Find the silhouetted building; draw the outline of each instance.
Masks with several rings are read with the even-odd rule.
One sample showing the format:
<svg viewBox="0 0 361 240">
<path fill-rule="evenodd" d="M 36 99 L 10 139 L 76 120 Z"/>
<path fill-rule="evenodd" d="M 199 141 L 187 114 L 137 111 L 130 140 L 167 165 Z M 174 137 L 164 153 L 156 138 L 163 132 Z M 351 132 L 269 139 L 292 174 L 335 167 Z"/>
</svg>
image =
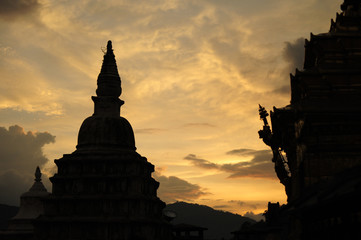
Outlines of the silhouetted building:
<svg viewBox="0 0 361 240">
<path fill-rule="evenodd" d="M 285 209 L 290 219 L 288 229 L 288 239 L 346 239 L 351 236 L 355 239 L 361 239 L 361 174 L 361 64 L 361 4 L 359 0 L 345 0 L 341 7 L 343 13 L 337 14 L 336 21 L 331 20 L 331 27 L 328 33 L 315 35 L 311 34 L 310 41 L 306 40 L 304 66 L 302 71 L 296 70 L 296 74 L 291 76 L 291 104 L 283 108 L 274 108 L 271 114 L 272 132 L 266 118 L 268 114 L 260 105 L 260 115 L 264 122 L 264 128 L 259 132 L 265 143 L 271 147 L 273 152 L 276 173 L 280 180 L 285 186 L 288 199 L 288 203 Z M 287 158 L 283 158 L 282 151 L 286 154 Z"/>
<path fill-rule="evenodd" d="M 233 240 L 269 240 L 288 239 L 285 233 L 285 225 L 287 225 L 287 214 L 285 217 L 285 211 L 283 211 L 284 206 L 280 206 L 278 202 L 274 203 L 268 202 L 268 208 L 264 214 L 266 222 L 262 220 L 256 223 L 246 222 L 242 224 L 239 230 L 232 232 L 234 236 Z"/>
<path fill-rule="evenodd" d="M 20 207 L 18 213 L 9 221 L 7 230 L 0 232 L 0 240 L 33 240 L 34 225 L 33 225 L 36 218 L 40 215 L 44 213 L 44 208 L 43 201 L 49 194 L 43 184 L 41 180 L 41 172 L 39 167 L 37 167 L 35 173 L 35 181 L 29 191 L 22 194 L 20 198 Z"/>
<path fill-rule="evenodd" d="M 232 240 L 258 240 L 279 239 L 277 238 L 273 238 L 274 232 L 276 231 L 275 235 L 276 234 L 277 235 L 279 230 L 277 229 L 274 230 L 273 228 L 268 226 L 265 221 L 259 221 L 261 222 L 254 223 L 246 222 L 242 224 L 239 230 L 232 232 L 233 236 Z"/>
<path fill-rule="evenodd" d="M 175 235 L 174 240 L 203 240 L 204 238 L 204 231 L 208 230 L 207 228 L 181 223 L 183 224 L 178 224 L 174 225 L 172 229 L 173 231 L 174 237 Z"/>
<path fill-rule="evenodd" d="M 120 108 L 124 102 L 119 99 L 121 92 L 121 82 L 118 72 L 111 42 L 109 40 L 97 84 L 96 96 L 91 98 L 94 102 L 94 114 L 84 120 L 79 132 L 77 150 L 70 154 L 64 154 L 62 158 L 55 161 L 58 171 L 51 179 L 53 186 L 51 195 L 45 200 L 45 212 L 37 220 L 35 226 L 35 234 L 38 240 L 74 240 L 169 240 L 172 236 L 170 224 L 163 219 L 162 211 L 166 204 L 158 198 L 156 192 L 160 184 L 151 177 L 154 166 L 136 152 L 135 142 L 132 127 L 126 119 L 120 116 Z"/>
</svg>

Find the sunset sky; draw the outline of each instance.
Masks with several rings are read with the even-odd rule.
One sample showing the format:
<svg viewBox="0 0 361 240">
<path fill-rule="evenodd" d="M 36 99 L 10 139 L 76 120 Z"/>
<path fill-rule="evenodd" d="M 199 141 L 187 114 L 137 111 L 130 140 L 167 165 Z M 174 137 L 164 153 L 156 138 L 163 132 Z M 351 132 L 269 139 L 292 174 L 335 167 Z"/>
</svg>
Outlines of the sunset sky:
<svg viewBox="0 0 361 240">
<path fill-rule="evenodd" d="M 289 75 L 297 67 L 302 70 L 304 38 L 309 38 L 310 32 L 315 34 L 328 32 L 331 19 L 339 12 L 340 0 L 167 0 L 0 0 L 0 203 L 18 205 L 19 195 L 31 186 L 35 169 L 38 164 L 47 176 L 44 181 L 50 192 L 51 186 L 47 178 L 57 172 L 53 160 L 75 150 L 78 131 L 83 120 L 94 112 L 91 97 L 95 95 L 96 81 L 102 62 L 104 49 L 108 40 L 112 40 L 114 52 L 122 82 L 123 93 L 120 98 L 125 101 L 120 114 L 132 124 L 135 134 L 137 151 L 157 167 L 153 176 L 160 182 L 159 197 L 165 202 L 183 201 L 204 204 L 217 209 L 246 215 L 262 213 L 266 209 L 268 201 L 286 203 L 286 198 L 283 187 L 276 178 L 271 161 L 271 152 L 258 137 L 258 131 L 262 126 L 258 113 L 258 103 L 262 104 L 270 111 L 273 106 L 282 107 L 288 104 L 290 99 Z"/>
</svg>

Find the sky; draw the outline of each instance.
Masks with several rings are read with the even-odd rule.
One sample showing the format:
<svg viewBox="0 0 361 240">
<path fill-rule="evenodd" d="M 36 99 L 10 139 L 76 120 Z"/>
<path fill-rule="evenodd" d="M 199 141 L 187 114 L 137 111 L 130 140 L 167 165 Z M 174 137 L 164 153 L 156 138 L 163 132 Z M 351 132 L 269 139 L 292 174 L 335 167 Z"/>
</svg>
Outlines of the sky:
<svg viewBox="0 0 361 240">
<path fill-rule="evenodd" d="M 166 202 L 184 201 L 207 205 L 214 208 L 253 217 L 265 211 L 268 201 L 286 203 L 284 188 L 275 175 L 271 159 L 271 152 L 258 136 L 258 131 L 263 127 L 258 115 L 258 103 L 269 109 L 289 105 L 290 97 L 289 73 L 294 73 L 295 68 L 302 69 L 305 37 L 309 39 L 310 32 L 315 34 L 328 32 L 331 20 L 340 10 L 341 0 L 256 0 L 252 1 L 234 0 L 50 0 L 0 0 L 0 203 L 19 205 L 19 195 L 29 189 L 33 181 L 36 166 L 40 166 L 44 174 L 43 181 L 50 192 L 52 186 L 47 178 L 57 172 L 53 160 L 75 151 L 78 131 L 83 120 L 94 112 L 91 97 L 95 95 L 96 81 L 102 63 L 103 53 L 108 40 L 112 40 L 114 52 L 122 82 L 123 94 L 119 97 L 125 101 L 120 113 L 132 124 L 135 134 L 137 152 L 146 157 L 154 165 L 156 170 L 153 176 L 161 184 L 157 195 Z"/>
</svg>

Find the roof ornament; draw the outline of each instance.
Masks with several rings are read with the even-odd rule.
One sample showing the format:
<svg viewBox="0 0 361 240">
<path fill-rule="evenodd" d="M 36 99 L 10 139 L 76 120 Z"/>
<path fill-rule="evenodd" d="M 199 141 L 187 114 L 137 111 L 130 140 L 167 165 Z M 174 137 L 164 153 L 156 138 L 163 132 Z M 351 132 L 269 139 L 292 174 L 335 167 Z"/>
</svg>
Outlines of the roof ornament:
<svg viewBox="0 0 361 240">
<path fill-rule="evenodd" d="M 35 179 L 33 179 L 37 182 L 41 182 L 41 176 L 42 174 L 38 165 L 35 172 Z"/>
<path fill-rule="evenodd" d="M 107 43 L 106 51 L 104 55 L 101 70 L 98 76 L 97 83 L 98 87 L 96 91 L 97 96 L 107 96 L 118 97 L 120 96 L 122 91 L 121 88 L 121 80 L 118 71 L 115 58 L 112 47 L 112 42 L 109 40 Z"/>
<path fill-rule="evenodd" d="M 110 39 L 107 43 L 107 54 L 109 52 L 113 52 L 112 45 L 112 43 Z"/>
</svg>

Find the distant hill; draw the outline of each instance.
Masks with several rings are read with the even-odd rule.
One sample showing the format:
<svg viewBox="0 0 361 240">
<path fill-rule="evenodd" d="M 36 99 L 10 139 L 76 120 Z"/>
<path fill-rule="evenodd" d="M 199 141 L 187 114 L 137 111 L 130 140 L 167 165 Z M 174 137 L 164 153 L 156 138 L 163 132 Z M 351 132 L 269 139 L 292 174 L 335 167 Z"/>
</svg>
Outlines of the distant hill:
<svg viewBox="0 0 361 240">
<path fill-rule="evenodd" d="M 0 230 L 6 229 L 8 224 L 8 221 L 18 213 L 19 207 L 12 206 L 1 204 L 0 205 Z"/>
<path fill-rule="evenodd" d="M 223 211 L 215 210 L 210 207 L 204 205 L 192 204 L 184 202 L 177 202 L 172 204 L 168 204 L 165 209 L 173 211 L 177 213 L 177 217 L 170 223 L 177 224 L 184 223 L 207 228 L 209 229 L 204 232 L 205 239 L 217 239 L 221 240 L 222 238 L 227 239 L 231 238 L 232 236 L 231 232 L 239 229 L 242 224 L 246 221 L 255 222 L 254 220 L 240 215 L 227 212 Z"/>
</svg>

